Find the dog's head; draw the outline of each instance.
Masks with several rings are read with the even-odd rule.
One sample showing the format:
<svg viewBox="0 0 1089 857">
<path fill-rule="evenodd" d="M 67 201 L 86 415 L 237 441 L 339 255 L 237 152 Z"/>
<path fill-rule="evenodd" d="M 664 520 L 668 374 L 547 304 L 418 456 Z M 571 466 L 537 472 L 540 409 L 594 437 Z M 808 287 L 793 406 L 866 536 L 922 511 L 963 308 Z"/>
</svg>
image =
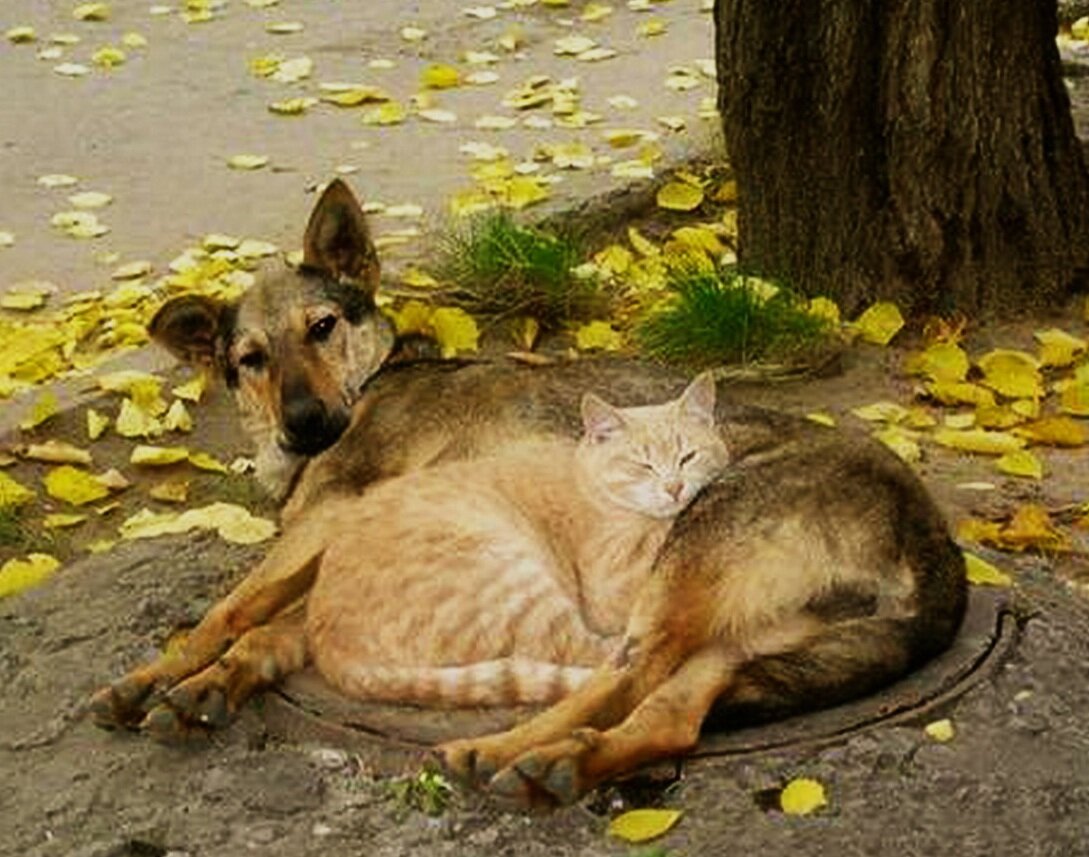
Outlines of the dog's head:
<svg viewBox="0 0 1089 857">
<path fill-rule="evenodd" d="M 149 325 L 150 336 L 184 362 L 213 369 L 234 392 L 247 431 L 257 444 L 257 476 L 275 494 L 283 495 L 300 463 L 332 446 L 348 426 L 352 407 L 367 379 L 379 369 L 394 345 L 390 323 L 376 310 L 374 299 L 379 282 L 379 262 L 361 207 L 346 184 L 338 178 L 326 187 L 312 213 L 305 232 L 303 262 L 296 270 L 283 265 L 261 272 L 255 284 L 236 302 L 229 303 L 194 294 L 171 299 L 156 314 Z"/>
</svg>

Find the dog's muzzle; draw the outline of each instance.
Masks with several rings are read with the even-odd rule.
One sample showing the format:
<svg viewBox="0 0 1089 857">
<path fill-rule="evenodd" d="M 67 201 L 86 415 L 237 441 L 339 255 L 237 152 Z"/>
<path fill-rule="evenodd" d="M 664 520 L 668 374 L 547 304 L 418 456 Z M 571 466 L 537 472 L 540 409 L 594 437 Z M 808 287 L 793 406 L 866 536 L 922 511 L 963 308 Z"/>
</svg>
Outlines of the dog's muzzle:
<svg viewBox="0 0 1089 857">
<path fill-rule="evenodd" d="M 294 402 L 284 409 L 284 434 L 281 445 L 286 451 L 303 456 L 314 456 L 329 448 L 339 439 L 349 424 L 349 415 L 343 411 L 329 411 L 319 399 L 308 399 Z"/>
</svg>

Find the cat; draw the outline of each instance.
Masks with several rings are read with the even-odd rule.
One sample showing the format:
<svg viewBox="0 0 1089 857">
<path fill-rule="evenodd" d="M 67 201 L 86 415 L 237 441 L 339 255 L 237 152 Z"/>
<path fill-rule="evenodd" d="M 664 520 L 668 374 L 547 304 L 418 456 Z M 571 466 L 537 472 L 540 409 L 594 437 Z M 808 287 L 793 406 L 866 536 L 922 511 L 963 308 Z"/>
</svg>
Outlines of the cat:
<svg viewBox="0 0 1089 857">
<path fill-rule="evenodd" d="M 356 698 L 448 706 L 542 704 L 564 697 L 610 655 L 624 628 L 634 596 L 649 571 L 675 517 L 728 465 L 728 450 L 714 422 L 715 385 L 709 372 L 697 377 L 678 398 L 664 404 L 618 409 L 591 393 L 582 398 L 583 437 L 578 441 L 556 439 L 528 441 L 497 456 L 436 466 L 385 481 L 358 498 L 327 505 L 322 514 L 341 518 L 330 529 L 343 534 L 327 547 L 307 607 L 308 648 L 320 673 L 343 693 Z M 366 604 L 350 596 L 366 591 Z"/>
</svg>

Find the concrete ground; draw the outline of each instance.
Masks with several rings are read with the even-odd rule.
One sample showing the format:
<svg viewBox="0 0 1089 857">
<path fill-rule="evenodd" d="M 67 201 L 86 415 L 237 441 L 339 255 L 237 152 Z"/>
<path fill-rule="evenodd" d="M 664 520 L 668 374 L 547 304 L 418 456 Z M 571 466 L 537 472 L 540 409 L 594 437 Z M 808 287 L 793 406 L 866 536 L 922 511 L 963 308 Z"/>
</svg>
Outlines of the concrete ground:
<svg viewBox="0 0 1089 857">
<path fill-rule="evenodd" d="M 697 117 L 700 100 L 714 95 L 713 80 L 697 71 L 694 61 L 713 58 L 710 16 L 697 0 L 678 0 L 645 14 L 618 7 L 604 22 L 575 24 L 585 2 L 554 10 L 535 5 L 482 20 L 466 15 L 461 0 L 337 2 L 333 0 L 284 0 L 265 9 L 230 0 L 210 22 L 187 24 L 177 15 L 149 15 L 150 0 L 113 0 L 108 21 L 73 21 L 71 3 L 7 0 L 0 11 L 0 29 L 34 26 L 38 42 L 14 45 L 0 40 L 0 77 L 5 83 L 0 109 L 0 184 L 5 190 L 0 226 L 17 240 L 0 255 L 5 281 L 47 277 L 68 291 L 98 288 L 111 270 L 93 261 L 100 251 L 115 250 L 126 260 L 147 258 L 161 271 L 179 251 L 210 232 L 257 237 L 294 249 L 314 198 L 306 192 L 342 167 L 359 169 L 347 177 L 364 201 L 422 206 L 425 228 L 447 217 L 446 199 L 472 184 L 469 159 L 458 147 L 473 140 L 506 147 L 514 158 L 531 157 L 537 144 L 584 142 L 619 161 L 635 155 L 628 150 L 612 150 L 601 136 L 605 129 L 632 128 L 658 132 L 667 163 L 706 148 L 714 124 Z M 456 113 L 456 122 L 436 124 L 414 116 L 398 126 L 363 126 L 360 109 L 319 104 L 302 116 L 275 116 L 266 105 L 296 96 L 318 95 L 320 83 L 343 82 L 380 86 L 404 105 L 418 91 L 421 70 L 434 63 L 456 64 L 463 72 L 494 71 L 498 82 L 433 92 L 436 107 Z M 603 115 L 600 123 L 581 129 L 517 127 L 500 131 L 474 128 L 481 115 L 549 118 L 549 110 L 518 111 L 501 105 L 506 92 L 540 73 L 559 80 L 577 76 L 582 109 Z M 113 231 L 93 241 L 70 239 L 49 225 L 52 214 L 70 208 L 65 197 L 81 189 L 108 192 L 115 200 L 98 214 Z M 552 208 L 631 180 L 610 177 L 608 169 L 553 171 L 563 182 L 554 187 Z M 256 78 L 246 67 L 251 58 L 270 55 L 313 60 L 312 77 L 294 84 Z M 612 59 L 588 63 L 553 53 L 556 40 L 582 35 L 618 52 Z M 127 62 L 108 71 L 89 64 L 91 56 L 101 45 L 117 45 L 132 31 L 148 40 L 146 48 L 126 48 Z M 55 33 L 79 35 L 81 41 L 53 60 L 36 57 Z M 229 170 L 226 159 L 241 152 L 268 156 L 270 166 L 254 172 Z M 664 85 L 669 69 L 681 64 L 695 70 L 695 87 L 681 92 Z M 77 176 L 80 186 L 49 190 L 36 184 L 40 176 L 59 173 Z M 663 36 L 640 37 L 636 28 L 652 17 L 669 23 Z M 66 78 L 53 69 L 65 62 L 91 65 L 90 75 Z M 377 217 L 378 234 L 418 224 L 416 220 Z M 465 51 L 495 53 L 496 62 L 482 66 L 464 63 Z M 673 133 L 657 122 L 659 115 L 686 118 L 688 130 Z M 271 35 L 265 25 L 286 22 L 304 25 L 298 33 Z M 517 50 L 507 51 L 496 42 L 510 31 L 520 35 Z M 408 25 L 427 32 L 421 41 L 405 41 L 400 31 Z M 612 107 L 607 100 L 624 94 L 638 102 L 633 108 Z M 393 68 L 372 68 L 374 60 L 388 60 Z"/>
</svg>

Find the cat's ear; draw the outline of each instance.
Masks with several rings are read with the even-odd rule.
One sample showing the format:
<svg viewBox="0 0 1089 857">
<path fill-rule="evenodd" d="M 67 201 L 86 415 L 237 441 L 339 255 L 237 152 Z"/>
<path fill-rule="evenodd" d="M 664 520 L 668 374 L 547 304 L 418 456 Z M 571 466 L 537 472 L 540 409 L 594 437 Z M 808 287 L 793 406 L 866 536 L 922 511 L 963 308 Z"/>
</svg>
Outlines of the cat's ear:
<svg viewBox="0 0 1089 857">
<path fill-rule="evenodd" d="M 586 393 L 582 398 L 581 411 L 585 435 L 592 442 L 597 443 L 607 439 L 623 428 L 625 424 L 623 416 L 618 409 L 592 393 Z"/>
<path fill-rule="evenodd" d="M 716 387 L 713 372 L 709 370 L 700 374 L 692 381 L 679 398 L 679 404 L 680 412 L 685 416 L 705 422 L 710 425 L 714 425 L 714 416 L 716 393 Z"/>
</svg>

